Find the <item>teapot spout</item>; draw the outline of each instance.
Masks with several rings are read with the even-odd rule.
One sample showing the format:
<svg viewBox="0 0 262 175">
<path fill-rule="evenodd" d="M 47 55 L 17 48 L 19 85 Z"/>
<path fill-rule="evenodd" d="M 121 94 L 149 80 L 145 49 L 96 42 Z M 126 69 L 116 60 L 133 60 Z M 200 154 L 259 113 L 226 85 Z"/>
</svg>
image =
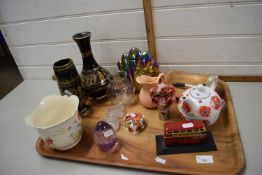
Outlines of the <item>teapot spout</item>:
<svg viewBox="0 0 262 175">
<path fill-rule="evenodd" d="M 218 80 L 218 76 L 216 75 L 212 75 L 208 77 L 206 82 L 206 86 L 212 88 L 210 89 L 215 90 L 217 86 Z"/>
</svg>

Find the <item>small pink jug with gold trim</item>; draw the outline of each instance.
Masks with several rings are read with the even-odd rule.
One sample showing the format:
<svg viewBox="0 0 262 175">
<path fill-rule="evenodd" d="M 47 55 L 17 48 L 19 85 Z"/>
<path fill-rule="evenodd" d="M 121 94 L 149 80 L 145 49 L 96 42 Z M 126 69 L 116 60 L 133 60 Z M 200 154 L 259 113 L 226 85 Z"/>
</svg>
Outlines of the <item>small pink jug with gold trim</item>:
<svg viewBox="0 0 262 175">
<path fill-rule="evenodd" d="M 164 82 L 165 78 L 163 73 L 161 73 L 156 77 L 151 77 L 146 75 L 142 75 L 136 78 L 137 83 L 139 83 L 142 87 L 139 94 L 139 98 L 140 102 L 144 107 L 149 108 L 155 108 L 157 106 L 156 104 L 152 102 L 152 99 L 150 95 L 150 89 L 154 87 L 156 87 L 162 82 Z"/>
</svg>

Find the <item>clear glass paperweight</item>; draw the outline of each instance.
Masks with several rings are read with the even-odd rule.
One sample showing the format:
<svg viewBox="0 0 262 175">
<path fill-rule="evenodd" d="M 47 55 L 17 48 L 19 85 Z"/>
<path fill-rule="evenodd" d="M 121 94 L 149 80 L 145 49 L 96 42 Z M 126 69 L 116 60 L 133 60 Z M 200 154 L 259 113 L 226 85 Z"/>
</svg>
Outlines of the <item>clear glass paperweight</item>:
<svg viewBox="0 0 262 175">
<path fill-rule="evenodd" d="M 112 79 L 109 83 L 107 87 L 107 95 L 109 100 L 114 104 L 120 104 L 124 105 L 133 104 L 134 102 L 135 92 L 135 88 L 127 78 L 127 76 L 126 72 L 121 71 L 114 74 L 113 73 Z"/>
<path fill-rule="evenodd" d="M 110 106 L 107 111 L 106 115 L 102 120 L 106 122 L 112 126 L 115 131 L 118 131 L 119 127 L 119 119 L 124 117 L 125 113 L 124 111 L 125 109 L 123 105 L 119 104 L 118 105 Z"/>
<path fill-rule="evenodd" d="M 94 139 L 96 144 L 100 149 L 101 150 L 105 152 L 113 152 L 117 147 L 117 139 L 116 134 L 114 130 L 110 124 L 109 124 L 105 121 L 98 121 L 94 129 Z"/>
<path fill-rule="evenodd" d="M 125 109 L 123 105 L 119 104 L 117 105 L 115 105 L 108 108 L 107 113 L 107 117 L 113 118 L 117 118 L 119 119 L 124 117 L 125 113 Z"/>
</svg>

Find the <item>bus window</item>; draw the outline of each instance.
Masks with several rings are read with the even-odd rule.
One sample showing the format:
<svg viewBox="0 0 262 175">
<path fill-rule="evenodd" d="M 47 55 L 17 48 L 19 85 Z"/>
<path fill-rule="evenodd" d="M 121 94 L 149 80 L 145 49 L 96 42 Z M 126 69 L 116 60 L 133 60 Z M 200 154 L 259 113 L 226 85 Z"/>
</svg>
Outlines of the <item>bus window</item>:
<svg viewBox="0 0 262 175">
<path fill-rule="evenodd" d="M 172 131 L 167 131 L 166 134 L 171 135 L 172 133 Z"/>
</svg>

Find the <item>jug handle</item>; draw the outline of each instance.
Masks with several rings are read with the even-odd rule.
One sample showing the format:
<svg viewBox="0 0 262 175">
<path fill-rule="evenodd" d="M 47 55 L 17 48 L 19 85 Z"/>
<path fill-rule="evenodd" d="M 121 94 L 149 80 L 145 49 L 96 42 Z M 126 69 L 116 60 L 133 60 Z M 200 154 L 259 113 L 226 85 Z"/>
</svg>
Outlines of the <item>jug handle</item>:
<svg viewBox="0 0 262 175">
<path fill-rule="evenodd" d="M 164 83 L 165 79 L 164 73 L 160 73 L 157 77 L 157 81 L 155 82 L 159 83 L 157 84 Z"/>
</svg>

